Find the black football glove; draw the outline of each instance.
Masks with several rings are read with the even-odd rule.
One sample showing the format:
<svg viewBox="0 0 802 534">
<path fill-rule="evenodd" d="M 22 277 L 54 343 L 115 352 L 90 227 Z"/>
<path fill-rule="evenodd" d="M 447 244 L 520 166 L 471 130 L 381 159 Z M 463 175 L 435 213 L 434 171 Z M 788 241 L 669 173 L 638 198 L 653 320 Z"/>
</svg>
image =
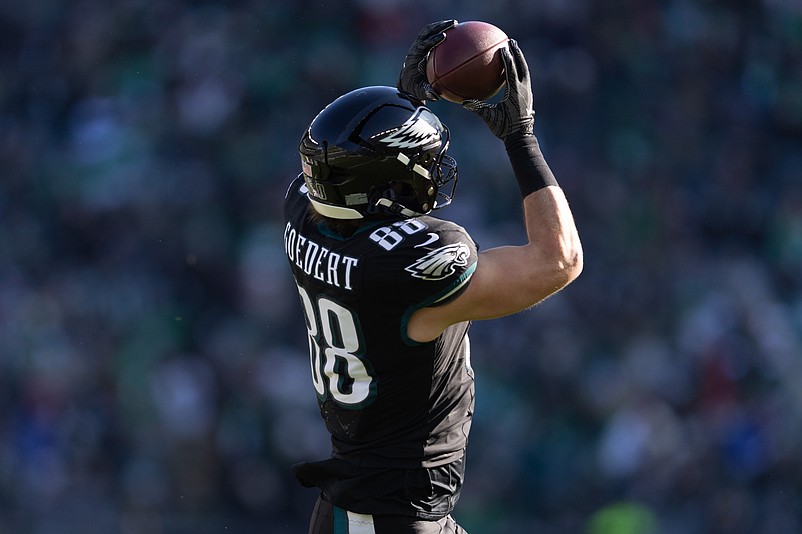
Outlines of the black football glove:
<svg viewBox="0 0 802 534">
<path fill-rule="evenodd" d="M 457 25 L 457 20 L 446 20 L 425 25 L 420 31 L 416 39 L 409 49 L 404 61 L 397 85 L 398 90 L 412 95 L 422 101 L 437 101 L 440 97 L 428 82 L 426 75 L 426 62 L 429 51 L 437 44 L 445 39 L 445 31 Z"/>
<path fill-rule="evenodd" d="M 534 122 L 533 98 L 529 70 L 526 60 L 516 41 L 510 38 L 508 46 L 500 49 L 506 72 L 506 84 L 504 96 L 500 102 L 491 104 L 480 100 L 465 100 L 462 105 L 483 119 L 495 136 L 503 140 L 512 133 L 532 134 Z"/>
</svg>

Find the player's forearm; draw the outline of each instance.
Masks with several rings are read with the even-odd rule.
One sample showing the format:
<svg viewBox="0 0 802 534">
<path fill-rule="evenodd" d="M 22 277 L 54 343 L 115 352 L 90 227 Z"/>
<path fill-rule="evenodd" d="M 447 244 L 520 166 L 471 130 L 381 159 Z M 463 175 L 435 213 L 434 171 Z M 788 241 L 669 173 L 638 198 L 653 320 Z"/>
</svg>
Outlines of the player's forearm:
<svg viewBox="0 0 802 534">
<path fill-rule="evenodd" d="M 552 185 L 540 189 L 526 196 L 524 204 L 525 223 L 529 242 L 526 246 L 532 256 L 532 265 L 539 265 L 537 272 L 532 272 L 539 280 L 532 280 L 532 284 L 540 286 L 546 278 L 556 290 L 563 287 L 579 276 L 583 267 L 583 253 L 578 233 L 570 207 L 562 189 L 558 186 Z"/>
<path fill-rule="evenodd" d="M 562 287 L 577 277 L 582 270 L 582 250 L 573 217 L 564 194 L 542 154 L 537 138 L 532 134 L 523 131 L 514 133 L 504 139 L 505 146 L 515 177 L 524 200 L 527 234 L 529 238 L 528 252 L 533 256 L 533 264 L 541 267 L 532 270 L 533 276 L 540 279 L 531 282 L 535 285 L 542 284 L 544 274 L 548 278 L 553 277 L 555 285 Z M 545 273 L 541 272 L 545 265 Z"/>
</svg>

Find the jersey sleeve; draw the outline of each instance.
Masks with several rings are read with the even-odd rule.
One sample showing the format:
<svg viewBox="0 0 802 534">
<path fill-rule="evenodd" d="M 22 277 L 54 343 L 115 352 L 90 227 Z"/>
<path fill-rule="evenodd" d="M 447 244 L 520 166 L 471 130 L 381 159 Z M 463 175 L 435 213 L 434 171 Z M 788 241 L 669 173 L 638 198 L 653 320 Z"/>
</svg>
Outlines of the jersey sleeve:
<svg viewBox="0 0 802 534">
<path fill-rule="evenodd" d="M 401 297 L 404 313 L 400 324 L 402 337 L 406 343 L 412 345 L 417 343 L 406 337 L 406 325 L 411 315 L 417 310 L 424 307 L 440 305 L 458 296 L 468 285 L 476 267 L 478 253 L 476 244 L 463 228 L 454 223 L 428 218 L 426 222 L 428 228 L 406 241 L 405 246 L 400 248 L 394 259 L 397 270 L 392 279 L 393 291 Z"/>
</svg>

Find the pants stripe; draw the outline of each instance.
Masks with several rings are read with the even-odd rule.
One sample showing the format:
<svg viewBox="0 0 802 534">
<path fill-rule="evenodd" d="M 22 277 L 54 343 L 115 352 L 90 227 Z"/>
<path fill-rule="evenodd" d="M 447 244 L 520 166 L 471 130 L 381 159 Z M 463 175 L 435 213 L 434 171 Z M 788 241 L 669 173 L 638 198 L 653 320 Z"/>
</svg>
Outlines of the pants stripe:
<svg viewBox="0 0 802 534">
<path fill-rule="evenodd" d="M 348 511 L 347 514 L 348 520 L 349 534 L 375 534 L 373 519 L 372 515 L 360 514 Z"/>
<path fill-rule="evenodd" d="M 375 534 L 373 515 L 360 514 L 342 509 L 333 505 L 333 534 Z"/>
</svg>

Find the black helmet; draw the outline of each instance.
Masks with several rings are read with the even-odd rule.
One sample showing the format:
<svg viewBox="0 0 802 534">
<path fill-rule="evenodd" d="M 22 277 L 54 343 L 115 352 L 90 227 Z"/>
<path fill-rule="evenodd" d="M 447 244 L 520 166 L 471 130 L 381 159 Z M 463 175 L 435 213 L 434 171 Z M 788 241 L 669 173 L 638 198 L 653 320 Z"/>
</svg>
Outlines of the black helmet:
<svg viewBox="0 0 802 534">
<path fill-rule="evenodd" d="M 321 215 L 338 219 L 358 219 L 373 214 L 392 213 L 408 217 L 427 213 L 450 203 L 457 181 L 456 161 L 445 154 L 449 143 L 449 131 L 423 103 L 391 87 L 375 86 L 358 89 L 339 97 L 318 114 L 304 133 L 299 148 L 309 199 Z M 453 181 L 449 194 L 442 193 L 439 188 Z"/>
</svg>

